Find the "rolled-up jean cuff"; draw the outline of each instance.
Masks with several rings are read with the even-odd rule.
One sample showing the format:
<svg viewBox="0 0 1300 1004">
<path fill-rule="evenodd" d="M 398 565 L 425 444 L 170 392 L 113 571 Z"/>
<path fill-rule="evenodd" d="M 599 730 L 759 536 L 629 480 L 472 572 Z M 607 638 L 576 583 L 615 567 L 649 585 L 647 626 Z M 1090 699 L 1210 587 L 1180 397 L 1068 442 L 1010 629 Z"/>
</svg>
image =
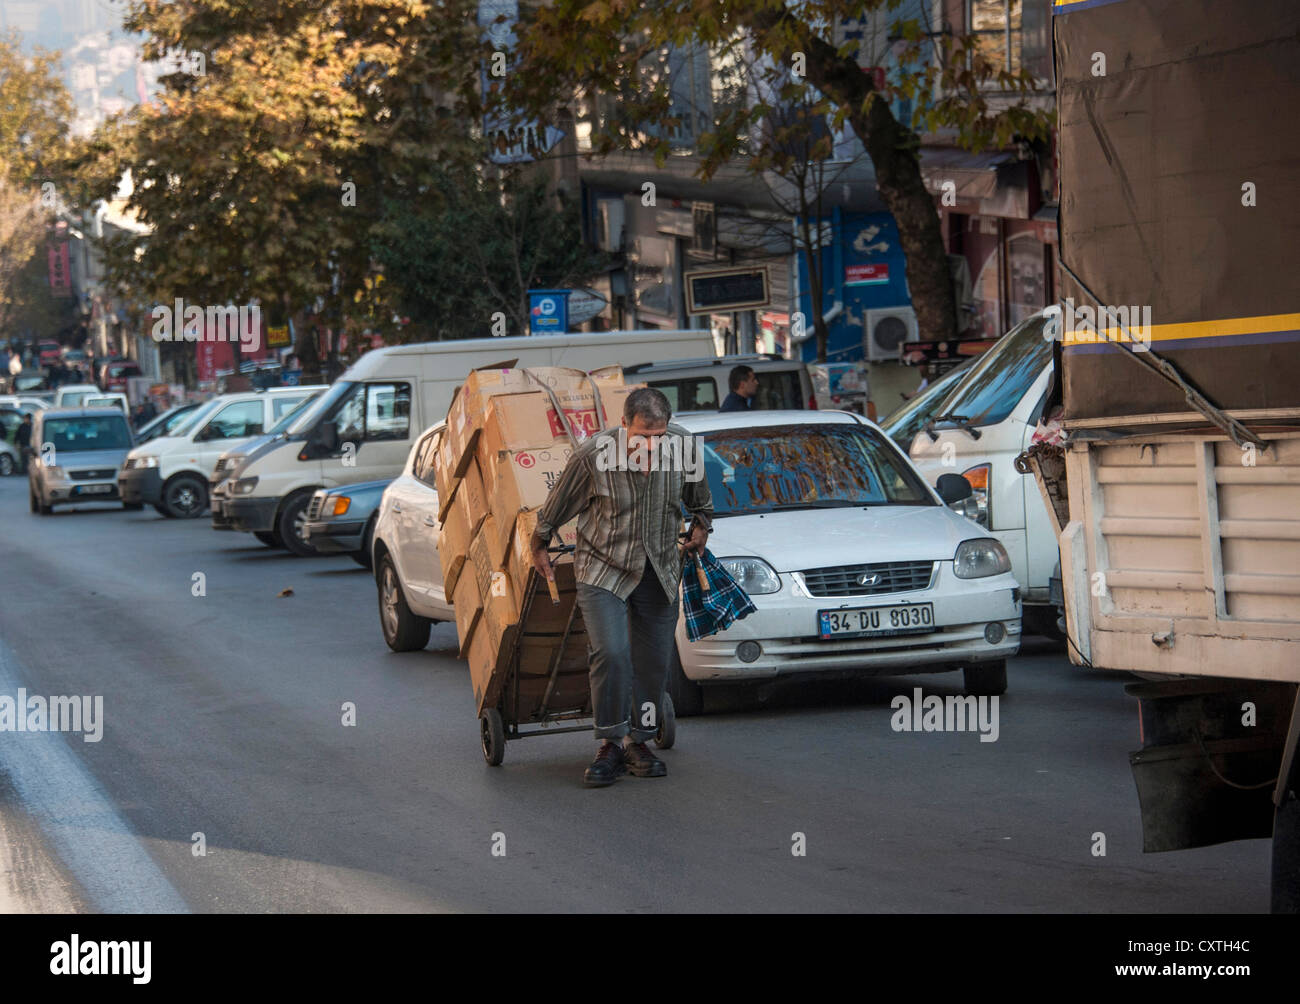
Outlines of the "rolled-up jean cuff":
<svg viewBox="0 0 1300 1004">
<path fill-rule="evenodd" d="M 634 742 L 643 743 L 647 742 L 656 737 L 658 730 L 653 730 L 635 729 L 630 732 L 631 737 Z"/>
<path fill-rule="evenodd" d="M 597 739 L 620 739 L 630 733 L 627 720 L 610 726 L 598 726 L 594 728 L 594 734 Z"/>
</svg>

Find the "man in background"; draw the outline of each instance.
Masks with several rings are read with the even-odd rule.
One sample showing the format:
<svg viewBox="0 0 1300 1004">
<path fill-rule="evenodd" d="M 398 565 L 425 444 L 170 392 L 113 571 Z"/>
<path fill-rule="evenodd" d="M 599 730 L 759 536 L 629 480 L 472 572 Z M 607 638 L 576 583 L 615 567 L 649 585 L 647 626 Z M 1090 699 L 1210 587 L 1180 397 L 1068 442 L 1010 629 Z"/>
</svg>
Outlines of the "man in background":
<svg viewBox="0 0 1300 1004">
<path fill-rule="evenodd" d="M 729 393 L 719 409 L 720 412 L 748 411 L 752 409 L 755 402 L 759 384 L 758 378 L 754 370 L 746 365 L 736 365 L 729 373 Z"/>
</svg>

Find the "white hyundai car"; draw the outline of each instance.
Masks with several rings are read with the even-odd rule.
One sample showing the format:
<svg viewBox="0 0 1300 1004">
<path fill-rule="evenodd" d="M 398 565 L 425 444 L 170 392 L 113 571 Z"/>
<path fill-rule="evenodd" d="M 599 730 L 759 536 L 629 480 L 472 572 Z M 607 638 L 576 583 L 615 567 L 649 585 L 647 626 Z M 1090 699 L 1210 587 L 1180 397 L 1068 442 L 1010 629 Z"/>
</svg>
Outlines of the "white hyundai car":
<svg viewBox="0 0 1300 1004">
<path fill-rule="evenodd" d="M 871 422 L 845 411 L 788 411 L 677 415 L 675 423 L 701 438 L 703 462 L 716 511 L 709 547 L 752 598 L 757 610 L 724 631 L 692 644 L 681 619 L 668 685 L 678 715 L 700 712 L 704 687 L 720 683 L 757 682 L 795 676 L 898 675 L 962 670 L 967 693 L 993 696 L 1006 690 L 1006 659 L 1019 649 L 1022 601 L 1005 549 L 988 532 L 948 506 L 971 495 L 970 483 L 956 474 L 942 475 L 936 487 L 927 486 L 904 453 Z M 388 486 L 380 505 L 373 546 L 381 626 L 386 642 L 397 651 L 423 648 L 432 622 L 455 618 L 444 589 L 437 551 L 438 501 L 434 473 L 441 422 L 418 437 L 402 474 Z"/>
</svg>

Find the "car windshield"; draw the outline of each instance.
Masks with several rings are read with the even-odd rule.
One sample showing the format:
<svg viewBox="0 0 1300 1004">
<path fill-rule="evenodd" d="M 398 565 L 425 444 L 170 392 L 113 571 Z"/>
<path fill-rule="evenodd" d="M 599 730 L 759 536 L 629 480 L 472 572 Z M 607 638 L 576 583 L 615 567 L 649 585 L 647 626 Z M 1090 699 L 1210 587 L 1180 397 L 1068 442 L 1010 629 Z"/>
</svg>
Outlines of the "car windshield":
<svg viewBox="0 0 1300 1004">
<path fill-rule="evenodd" d="M 331 386 L 329 390 L 311 402 L 311 406 L 300 414 L 290 427 L 286 430 L 290 436 L 299 435 L 309 430 L 316 422 L 319 417 L 333 408 L 335 404 L 350 392 L 355 386 L 355 382 L 350 381 L 346 382 L 340 381 Z"/>
<path fill-rule="evenodd" d="M 74 452 L 91 450 L 126 449 L 131 447 L 131 438 L 124 418 L 104 416 L 100 417 L 53 418 L 43 422 L 42 435 L 44 445 L 52 445 L 56 451 Z"/>
<path fill-rule="evenodd" d="M 64 394 L 60 397 L 61 406 L 72 407 L 81 406 L 88 396 L 94 393 L 93 391 L 72 391 Z"/>
<path fill-rule="evenodd" d="M 703 436 L 705 471 L 717 516 L 723 516 L 791 509 L 812 509 L 891 504 L 934 505 L 934 500 L 916 473 L 885 438 L 869 427 L 856 424 L 822 423 L 728 429 Z"/>
<path fill-rule="evenodd" d="M 940 410 L 948 394 L 969 371 L 973 361 L 967 361 L 955 367 L 938 378 L 915 396 L 885 418 L 880 424 L 882 431 L 906 450 L 910 447 L 911 441 L 927 420 L 936 415 L 944 414 L 946 410 Z"/>
<path fill-rule="evenodd" d="M 168 436 L 179 436 L 188 435 L 199 421 L 204 421 L 219 407 L 221 402 L 219 398 L 213 398 L 188 414 L 178 426 L 168 432 Z"/>
<path fill-rule="evenodd" d="M 307 411 L 322 392 L 317 391 L 302 400 L 280 419 L 270 430 L 270 435 L 276 435 L 284 433 Z"/>
<path fill-rule="evenodd" d="M 994 425 L 1006 419 L 1052 359 L 1052 342 L 1043 337 L 1043 329 L 1048 317 L 1038 313 L 1011 330 L 980 358 L 943 403 L 943 410 L 938 417 L 950 416 L 974 426 Z"/>
</svg>

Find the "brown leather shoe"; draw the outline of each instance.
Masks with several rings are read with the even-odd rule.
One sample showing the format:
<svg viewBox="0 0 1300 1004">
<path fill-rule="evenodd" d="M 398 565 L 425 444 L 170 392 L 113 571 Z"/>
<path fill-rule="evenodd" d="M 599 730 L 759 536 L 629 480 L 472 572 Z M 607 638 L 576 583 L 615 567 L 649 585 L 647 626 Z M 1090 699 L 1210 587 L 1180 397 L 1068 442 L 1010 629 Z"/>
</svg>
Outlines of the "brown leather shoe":
<svg viewBox="0 0 1300 1004">
<path fill-rule="evenodd" d="M 643 777 L 659 777 L 666 776 L 667 771 L 665 763 L 653 754 L 644 742 L 629 744 L 623 750 L 624 758 L 628 769 L 634 776 Z"/>
</svg>

